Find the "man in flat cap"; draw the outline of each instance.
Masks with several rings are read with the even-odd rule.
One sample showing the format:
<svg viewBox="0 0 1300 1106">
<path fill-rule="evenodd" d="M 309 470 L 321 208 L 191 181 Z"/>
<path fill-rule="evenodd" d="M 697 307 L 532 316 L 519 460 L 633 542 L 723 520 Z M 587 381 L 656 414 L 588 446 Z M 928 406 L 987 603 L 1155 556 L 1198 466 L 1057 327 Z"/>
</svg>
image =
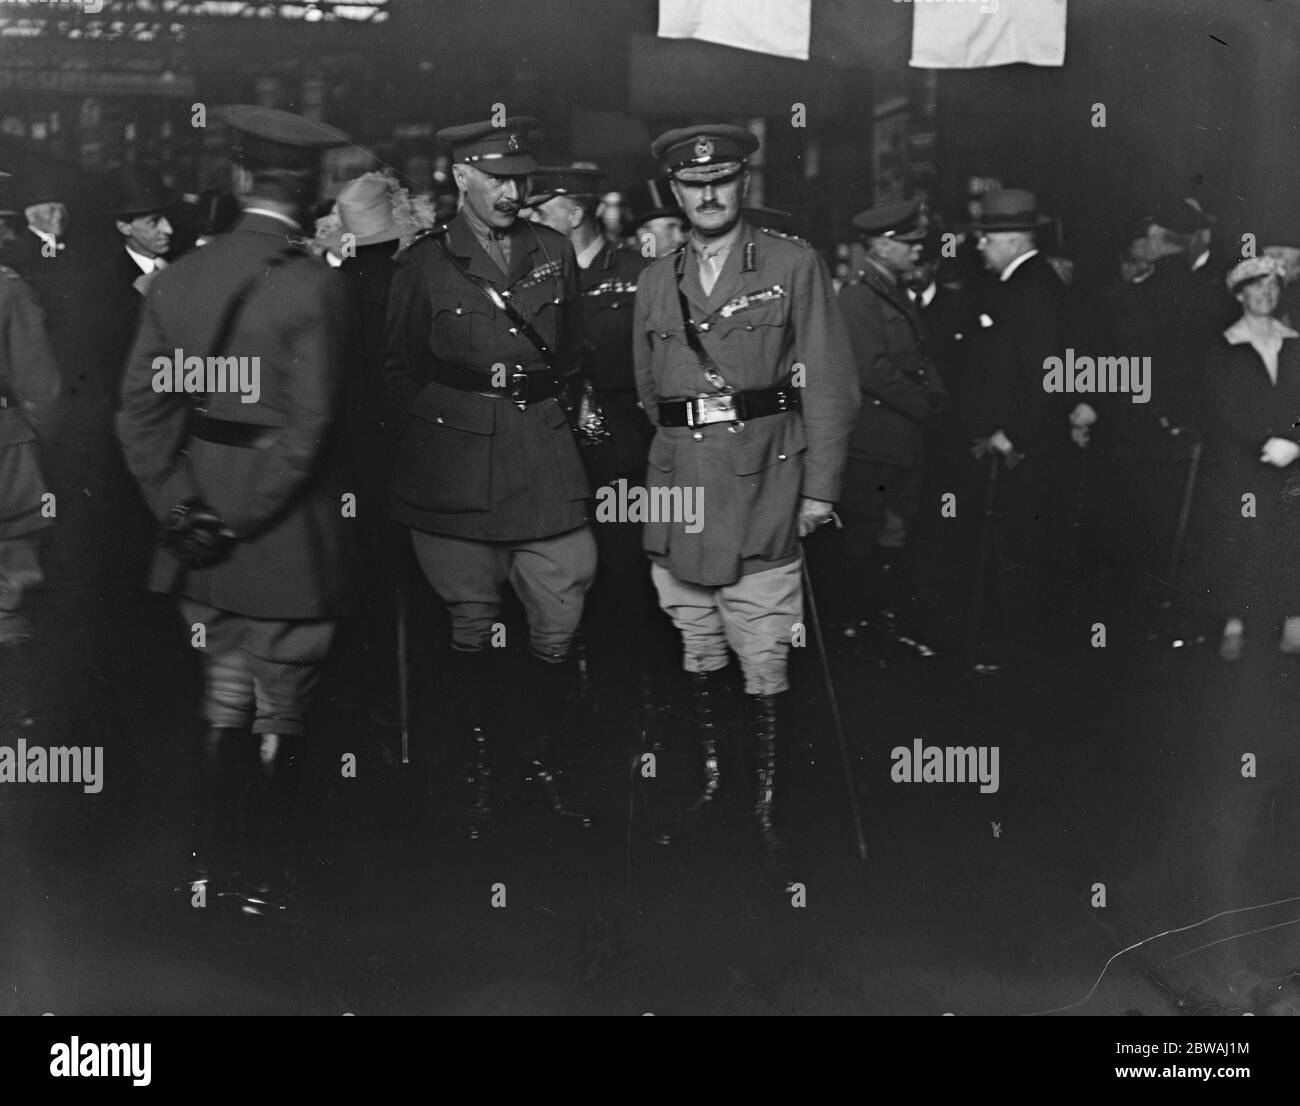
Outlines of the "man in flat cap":
<svg viewBox="0 0 1300 1106">
<path fill-rule="evenodd" d="M 392 485 L 392 517 L 410 529 L 417 560 L 451 615 L 453 670 L 449 689 L 457 699 L 459 724 L 474 741 L 473 801 L 469 829 L 475 837 L 491 819 L 492 740 L 504 729 L 495 710 L 504 699 L 521 699 L 530 729 L 526 779 L 542 785 L 555 813 L 587 821 L 564 807 L 557 784 L 557 752 L 574 675 L 573 645 L 596 566 L 596 544 L 586 522 L 587 482 L 562 397 L 581 368 L 584 346 L 577 263 L 567 237 L 518 217 L 536 163 L 530 151 L 535 119 L 513 116 L 499 126 L 486 122 L 443 129 L 437 136 L 452 146 L 452 172 L 461 195 L 456 216 L 413 243 L 399 258 L 390 299 L 386 376 L 402 420 Z M 524 687 L 520 688 L 499 648 L 503 586 L 508 580 L 525 609 L 529 630 Z"/>
<path fill-rule="evenodd" d="M 347 516 L 348 484 L 332 448 L 347 340 L 344 279 L 302 248 L 305 220 L 317 196 L 321 151 L 348 141 L 334 128 L 271 108 L 237 105 L 224 110 L 233 135 L 233 178 L 244 212 L 231 231 L 158 273 L 148 288 L 142 325 L 127 364 L 117 428 L 128 463 L 164 531 L 148 586 L 177 596 L 186 632 L 203 657 L 205 736 L 201 751 L 197 801 L 195 894 L 231 892 L 246 914 L 274 914 L 285 908 L 291 886 L 299 779 L 306 754 L 305 719 L 339 620 L 350 609 L 352 526 L 379 523 L 381 505 L 357 503 L 354 521 Z"/>
<path fill-rule="evenodd" d="M 605 241 L 597 223 L 599 169 L 582 167 L 556 168 L 541 167 L 530 177 L 529 216 L 570 238 L 579 269 L 579 285 L 589 356 L 585 374 L 591 389 L 579 414 L 580 451 L 596 501 L 594 532 L 598 543 L 598 573 L 588 610 L 598 644 L 593 653 L 604 662 L 624 665 L 634 684 L 645 683 L 657 630 L 665 626 L 649 581 L 639 522 L 630 521 L 606 507 L 644 487 L 648 448 L 653 429 L 639 404 L 633 365 L 633 310 L 638 278 L 646 260 L 637 252 Z"/>
<path fill-rule="evenodd" d="M 852 629 L 870 628 L 883 661 L 888 647 L 926 658 L 932 655 L 930 647 L 900 631 L 899 618 L 911 604 L 913 593 L 907 545 L 919 506 L 925 454 L 925 429 L 932 413 L 943 406 L 947 396 L 928 351 L 918 310 L 903 283 L 917 265 L 926 231 L 917 199 L 863 211 L 852 220 L 866 247 L 865 266 L 838 294 L 848 328 L 863 405 L 849 445 L 849 458 L 839 512 L 843 521 L 840 595 Z"/>
<path fill-rule="evenodd" d="M 705 789 L 689 810 L 689 822 L 711 806 L 720 781 L 712 713 L 731 651 L 739 656 L 757 761 L 756 815 L 767 865 L 779 870 L 783 851 L 773 820 L 779 698 L 788 688 L 787 661 L 792 636 L 803 617 L 799 539 L 831 519 L 859 401 L 846 329 L 825 263 L 808 244 L 754 227 L 740 215 L 748 185 L 747 158 L 759 145 L 751 132 L 735 126 L 707 124 L 667 132 L 653 142 L 652 151 L 672 176 L 674 192 L 692 227 L 682 249 L 649 265 L 641 276 L 636 299 L 635 365 L 642 404 L 657 428 L 649 456 L 649 484 L 684 504 L 693 495 L 697 510 L 648 521 L 644 538 L 661 604 L 681 634 L 705 765 Z"/>
</svg>

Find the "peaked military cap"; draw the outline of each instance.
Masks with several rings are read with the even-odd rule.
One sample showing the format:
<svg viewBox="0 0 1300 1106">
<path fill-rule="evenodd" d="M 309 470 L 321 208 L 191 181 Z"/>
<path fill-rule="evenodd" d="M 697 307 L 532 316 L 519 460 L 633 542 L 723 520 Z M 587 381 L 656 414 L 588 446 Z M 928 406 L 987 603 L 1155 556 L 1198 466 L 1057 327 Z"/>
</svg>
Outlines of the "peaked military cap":
<svg viewBox="0 0 1300 1106">
<path fill-rule="evenodd" d="M 535 207 L 558 195 L 589 197 L 599 195 L 597 184 L 605 175 L 603 171 L 593 166 L 578 166 L 560 167 L 538 166 L 530 175 L 530 190 L 525 206 Z"/>
<path fill-rule="evenodd" d="M 472 165 L 494 175 L 513 176 L 532 173 L 538 166 L 532 153 L 530 132 L 539 126 L 539 120 L 529 116 L 511 116 L 499 126 L 490 121 L 473 123 L 444 128 L 436 132 L 435 137 L 451 145 L 453 162 Z"/>
<path fill-rule="evenodd" d="M 884 237 L 907 243 L 923 241 L 927 232 L 920 216 L 921 203 L 918 199 L 908 201 L 878 206 L 859 213 L 852 218 L 853 226 L 865 235 L 872 237 Z"/>
<path fill-rule="evenodd" d="M 231 105 L 223 109 L 221 115 L 233 131 L 232 155 L 235 160 L 250 167 L 297 169 L 312 169 L 318 166 L 321 150 L 349 144 L 348 136 L 336 128 L 292 113 L 273 108 L 250 105 Z"/>
<path fill-rule="evenodd" d="M 689 183 L 704 183 L 721 180 L 736 174 L 746 163 L 746 158 L 758 148 L 759 141 L 748 129 L 728 124 L 701 124 L 672 130 L 661 135 L 652 143 L 651 153 L 675 179 Z"/>
</svg>

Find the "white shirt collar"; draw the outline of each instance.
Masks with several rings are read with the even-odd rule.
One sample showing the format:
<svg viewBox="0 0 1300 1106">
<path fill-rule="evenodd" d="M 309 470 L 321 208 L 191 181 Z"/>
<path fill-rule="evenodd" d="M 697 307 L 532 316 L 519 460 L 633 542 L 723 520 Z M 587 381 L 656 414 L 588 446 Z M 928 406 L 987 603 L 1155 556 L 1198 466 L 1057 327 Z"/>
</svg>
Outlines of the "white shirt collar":
<svg viewBox="0 0 1300 1106">
<path fill-rule="evenodd" d="M 604 237 L 597 236 L 590 244 L 581 251 L 576 253 L 577 263 L 582 270 L 588 269 L 605 245 Z"/>
<path fill-rule="evenodd" d="M 1154 268 L 1150 268 L 1134 277 L 1130 283 L 1134 285 L 1142 283 L 1151 277 L 1155 271 Z"/>
<path fill-rule="evenodd" d="M 1012 260 L 1000 274 L 1000 281 L 1006 282 L 1017 269 L 1025 262 L 1029 259 L 1037 255 L 1039 251 L 1036 249 L 1032 249 Z"/>
<path fill-rule="evenodd" d="M 914 300 L 922 307 L 928 307 L 937 293 L 937 283 L 932 280 L 920 293 L 913 293 Z"/>
<path fill-rule="evenodd" d="M 1196 258 L 1191 267 L 1191 272 L 1197 272 L 1208 263 L 1210 253 L 1207 249 Z"/>
<path fill-rule="evenodd" d="M 124 247 L 127 254 L 143 273 L 150 274 L 156 270 L 165 267 L 165 263 L 159 258 L 149 258 L 132 249 L 129 244 Z"/>
<path fill-rule="evenodd" d="M 269 209 L 253 206 L 243 208 L 243 214 L 251 214 L 260 215 L 272 218 L 282 222 L 289 226 L 301 235 L 302 227 L 295 221 L 289 217 L 279 212 Z"/>
</svg>

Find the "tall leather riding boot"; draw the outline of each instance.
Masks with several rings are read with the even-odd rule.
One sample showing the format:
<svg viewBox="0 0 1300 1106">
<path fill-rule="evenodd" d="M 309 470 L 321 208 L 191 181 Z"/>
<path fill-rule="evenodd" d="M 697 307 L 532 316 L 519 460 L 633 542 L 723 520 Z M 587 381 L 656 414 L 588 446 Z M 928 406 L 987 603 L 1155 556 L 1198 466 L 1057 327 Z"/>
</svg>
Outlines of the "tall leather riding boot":
<svg viewBox="0 0 1300 1106">
<path fill-rule="evenodd" d="M 502 690 L 493 678 L 497 668 L 497 658 L 494 650 L 485 649 L 475 652 L 452 651 L 449 689 L 454 705 L 458 738 L 470 743 L 470 773 L 467 780 L 470 788 L 470 805 L 466 820 L 466 832 L 471 840 L 476 840 L 489 831 L 494 819 L 491 797 L 498 715 L 495 707 Z"/>
<path fill-rule="evenodd" d="M 583 828 L 590 828 L 591 817 L 567 808 L 561 794 L 561 782 L 563 775 L 561 747 L 572 729 L 571 702 L 576 693 L 577 675 L 575 662 L 571 659 L 556 663 L 545 661 L 530 655 L 527 659 L 530 671 L 531 704 L 536 722 L 526 778 L 537 782 L 544 792 L 547 801 L 556 817 L 575 822 Z"/>
<path fill-rule="evenodd" d="M 301 824 L 299 813 L 302 767 L 305 739 L 302 735 L 252 734 L 252 740 L 256 757 L 250 805 L 250 833 L 247 840 L 241 911 L 246 914 L 258 916 L 277 916 L 288 908 L 298 866 L 301 837 Z"/>
<path fill-rule="evenodd" d="M 247 792 L 252 780 L 247 745 L 247 729 L 208 726 L 199 744 L 197 770 L 194 779 L 191 857 L 191 886 L 204 885 L 216 896 L 228 888 L 239 876 Z"/>
<path fill-rule="evenodd" d="M 723 693 L 722 682 L 725 669 L 711 672 L 693 672 L 688 674 L 693 719 L 703 767 L 703 788 L 677 822 L 659 828 L 655 834 L 655 841 L 662 845 L 672 845 L 697 830 L 704 816 L 716 808 L 715 799 L 721 783 L 718 750 L 717 710 Z"/>
<path fill-rule="evenodd" d="M 783 875 L 788 861 L 788 853 L 775 827 L 774 816 L 774 803 L 776 779 L 778 716 L 778 697 L 774 695 L 747 695 L 751 730 L 754 736 L 756 749 L 756 774 L 757 792 L 754 813 L 762 841 L 762 861 L 764 869 L 774 875 Z"/>
</svg>

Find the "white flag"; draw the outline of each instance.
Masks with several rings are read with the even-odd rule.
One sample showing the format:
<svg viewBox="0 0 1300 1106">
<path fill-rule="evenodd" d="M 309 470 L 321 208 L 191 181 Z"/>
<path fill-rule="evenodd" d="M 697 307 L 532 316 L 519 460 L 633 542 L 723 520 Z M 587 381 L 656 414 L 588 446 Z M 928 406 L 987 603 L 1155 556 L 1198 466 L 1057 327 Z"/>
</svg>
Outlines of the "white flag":
<svg viewBox="0 0 1300 1106">
<path fill-rule="evenodd" d="M 914 4 L 911 66 L 919 68 L 976 68 L 1023 62 L 1043 66 L 1063 66 L 1065 56 L 1066 0 L 910 0 Z"/>
<path fill-rule="evenodd" d="M 802 60 L 809 59 L 812 0 L 660 0 L 658 36 L 668 38 L 689 38 L 761 53 Z"/>
</svg>

